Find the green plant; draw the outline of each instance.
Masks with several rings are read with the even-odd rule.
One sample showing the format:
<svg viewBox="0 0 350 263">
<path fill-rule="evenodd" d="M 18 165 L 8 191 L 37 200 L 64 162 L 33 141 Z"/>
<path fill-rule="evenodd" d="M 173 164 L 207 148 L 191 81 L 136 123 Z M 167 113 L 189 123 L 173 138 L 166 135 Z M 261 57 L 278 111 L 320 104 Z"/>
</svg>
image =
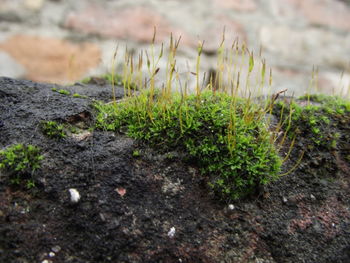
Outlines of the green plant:
<svg viewBox="0 0 350 263">
<path fill-rule="evenodd" d="M 61 94 L 66 95 L 70 95 L 70 92 L 66 90 L 62 89 L 61 88 L 58 92 Z"/>
<path fill-rule="evenodd" d="M 57 88 L 52 88 L 53 93 L 54 92 L 58 92 L 59 94 L 66 95 L 70 95 L 71 93 L 67 90 L 61 89 L 57 90 Z"/>
<path fill-rule="evenodd" d="M 86 98 L 88 97 L 77 93 L 74 93 L 72 96 L 75 98 Z"/>
<path fill-rule="evenodd" d="M 127 79 L 122 79 L 124 78 L 120 75 L 111 73 L 107 73 L 96 77 L 88 77 L 81 80 L 81 83 L 86 84 L 90 84 L 92 83 L 97 79 L 104 81 L 103 80 L 107 83 L 111 85 L 124 86 L 133 90 L 134 90 L 138 89 L 137 85 L 130 80 L 130 81 Z"/>
<path fill-rule="evenodd" d="M 110 104 L 97 104 L 96 126 L 101 129 L 125 132 L 131 137 L 145 141 L 157 148 L 167 151 L 175 148 L 186 151 L 191 159 L 199 164 L 203 173 L 209 176 L 211 187 L 224 198 L 236 199 L 244 196 L 256 190 L 260 185 L 264 185 L 277 178 L 281 164 L 281 160 L 271 142 L 272 136 L 261 117 L 263 113 L 256 105 L 252 104 L 247 105 L 247 100 L 236 100 L 223 93 L 215 93 L 206 90 L 199 95 L 189 95 L 186 99 L 177 94 L 173 94 L 165 100 L 159 93 L 152 101 L 153 105 L 149 110 L 150 92 L 145 92 L 118 105 Z M 231 108 L 235 100 L 236 105 L 235 111 Z M 236 128 L 231 128 L 233 122 Z"/>
<path fill-rule="evenodd" d="M 90 83 L 92 78 L 91 77 L 87 77 L 83 79 L 80 81 L 80 82 L 84 84 L 89 84 Z"/>
<path fill-rule="evenodd" d="M 286 129 L 288 125 L 293 128 L 287 129 L 286 135 L 287 135 L 291 138 L 298 136 L 302 136 L 306 138 L 310 138 L 312 143 L 308 146 L 313 148 L 317 146 L 321 146 L 330 149 L 336 147 L 339 134 L 332 132 L 332 128 L 338 120 L 343 118 L 344 114 L 350 113 L 350 102 L 335 96 L 330 96 L 319 94 L 315 95 L 306 95 L 301 97 L 297 100 L 289 103 L 282 101 L 275 103 L 274 111 L 275 113 L 282 112 L 281 119 L 282 126 Z M 299 105 L 299 101 L 304 101 L 307 100 L 308 104 L 304 106 Z"/>
<path fill-rule="evenodd" d="M 113 103 L 96 103 L 96 128 L 124 133 L 131 137 L 146 142 L 160 151 L 169 152 L 176 150 L 184 152 L 187 160 L 191 160 L 198 164 L 203 174 L 207 176 L 209 186 L 224 199 L 236 199 L 247 195 L 257 190 L 259 186 L 264 185 L 278 178 L 282 161 L 275 146 L 279 130 L 270 130 L 270 122 L 266 116 L 272 112 L 273 104 L 279 93 L 275 95 L 275 99 L 258 104 L 253 101 L 251 94 L 259 95 L 265 85 L 266 73 L 266 64 L 263 59 L 260 64 L 256 62 L 253 53 L 248 50 L 244 44 L 240 47 L 236 40 L 228 51 L 224 47 L 224 38 L 218 50 L 218 59 L 217 68 L 210 76 L 209 82 L 202 81 L 200 69 L 200 64 L 204 43 L 200 42 L 198 46 L 197 58 L 194 70 L 187 72 L 185 83 L 181 80 L 182 73 L 178 72 L 175 58 L 180 39 L 174 40 L 171 35 L 169 49 L 164 49 L 162 44 L 158 55 L 155 51 L 155 33 L 150 50 L 140 54 L 136 63 L 132 55 L 126 52 L 123 68 L 122 79 L 126 96 L 124 100 L 117 102 L 113 94 Z M 161 60 L 167 57 L 165 79 L 162 85 L 156 82 L 156 76 L 160 71 L 159 65 Z M 130 92 L 128 83 L 136 82 L 140 90 L 138 94 Z M 195 84 L 191 91 L 189 87 L 189 78 L 194 75 Z M 144 77 L 142 69 L 145 61 L 148 71 L 148 75 Z M 246 67 L 246 79 L 241 80 L 241 71 Z M 250 80 L 256 71 L 261 72 L 254 80 Z M 112 64 L 112 71 L 114 74 L 116 50 Z M 271 69 L 268 83 L 270 88 L 272 81 Z M 111 74 L 113 80 L 115 75 Z"/>
<path fill-rule="evenodd" d="M 43 133 L 47 136 L 51 138 L 65 138 L 66 136 L 65 130 L 63 125 L 58 123 L 55 121 L 45 121 L 41 122 L 41 128 Z"/>
<path fill-rule="evenodd" d="M 141 154 L 139 150 L 134 150 L 132 154 L 133 157 L 140 157 Z"/>
<path fill-rule="evenodd" d="M 23 181 L 25 181 L 28 188 L 35 186 L 33 176 L 36 170 L 40 168 L 40 164 L 44 157 L 40 154 L 40 150 L 38 147 L 31 145 L 16 144 L 11 146 L 4 150 L 0 150 L 0 169 L 6 171 L 10 176 L 10 182 L 14 184 L 19 184 Z"/>
</svg>

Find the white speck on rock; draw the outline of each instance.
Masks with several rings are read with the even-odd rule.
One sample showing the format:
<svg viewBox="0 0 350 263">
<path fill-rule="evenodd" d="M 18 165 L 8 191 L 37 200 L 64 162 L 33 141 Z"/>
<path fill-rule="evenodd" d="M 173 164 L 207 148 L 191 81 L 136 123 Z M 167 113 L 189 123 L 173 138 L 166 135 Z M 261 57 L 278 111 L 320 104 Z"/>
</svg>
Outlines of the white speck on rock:
<svg viewBox="0 0 350 263">
<path fill-rule="evenodd" d="M 229 204 L 228 208 L 230 209 L 228 210 L 234 210 L 235 208 L 236 207 L 232 204 Z"/>
<path fill-rule="evenodd" d="M 284 202 L 282 203 L 287 203 L 288 201 L 288 199 L 287 198 L 283 196 L 282 201 Z"/>
<path fill-rule="evenodd" d="M 312 194 L 311 193 L 310 197 L 314 202 L 316 199 L 316 197 Z"/>
<path fill-rule="evenodd" d="M 78 191 L 76 190 L 78 189 L 71 188 L 70 190 L 69 188 L 70 198 L 70 199 L 72 203 L 75 203 L 79 202 L 79 201 L 81 197 Z"/>
<path fill-rule="evenodd" d="M 49 252 L 49 257 L 54 257 L 55 255 L 55 253 L 53 252 Z"/>
<path fill-rule="evenodd" d="M 57 245 L 57 246 L 52 247 L 51 249 L 54 253 L 58 253 L 61 249 L 61 247 Z"/>
<path fill-rule="evenodd" d="M 170 238 L 173 238 L 175 235 L 176 230 L 175 227 L 171 227 L 171 228 L 168 233 L 168 237 Z"/>
</svg>

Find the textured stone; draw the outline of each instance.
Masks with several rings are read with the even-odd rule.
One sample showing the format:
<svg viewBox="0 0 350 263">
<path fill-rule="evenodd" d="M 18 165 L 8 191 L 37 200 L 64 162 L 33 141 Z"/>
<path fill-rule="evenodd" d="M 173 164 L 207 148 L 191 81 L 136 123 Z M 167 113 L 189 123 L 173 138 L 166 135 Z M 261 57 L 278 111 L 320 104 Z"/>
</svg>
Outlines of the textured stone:
<svg viewBox="0 0 350 263">
<path fill-rule="evenodd" d="M 347 67 L 350 54 L 350 35 L 343 37 L 332 32 L 319 29 L 296 30 L 285 26 L 263 26 L 260 31 L 260 41 L 264 49 L 265 49 L 273 53 L 280 63 L 289 62 L 287 63 L 301 66 L 305 68 L 305 65 L 332 66 L 332 67 L 345 69 Z"/>
<path fill-rule="evenodd" d="M 215 52 L 219 47 L 222 41 L 223 32 L 225 28 L 225 42 L 226 46 L 231 46 L 234 41 L 238 39 L 240 43 L 247 42 L 247 38 L 244 30 L 242 25 L 238 21 L 233 20 L 226 16 L 218 16 L 213 24 L 209 25 L 206 31 L 202 33 L 203 34 L 199 37 L 205 41 L 204 47 L 204 51 L 209 52 Z"/>
<path fill-rule="evenodd" d="M 325 93 L 331 95 L 338 95 L 338 96 L 350 98 L 350 73 L 346 73 L 342 74 L 333 72 L 322 72 L 318 77 L 318 92 Z"/>
<path fill-rule="evenodd" d="M 45 1 L 46 0 L 25 0 L 24 5 L 29 9 L 33 10 L 37 10 L 41 9 Z"/>
<path fill-rule="evenodd" d="M 20 22 L 22 19 L 23 11 L 21 7 L 22 7 L 20 3 L 16 1 L 10 0 L 1 0 L 0 3 L 0 20 L 3 21 L 16 22 Z"/>
<path fill-rule="evenodd" d="M 40 18 L 37 13 L 40 11 L 44 4 L 45 0 L 0 0 L 0 21 L 14 22 L 17 23 L 24 22 L 28 22 L 37 24 L 40 23 Z"/>
<path fill-rule="evenodd" d="M 42 8 L 45 2 L 45 0 L 1 0 L 0 3 L 0 12 L 7 12 L 5 11 L 12 12 L 18 12 L 20 13 L 24 11 L 26 11 L 22 9 L 27 9 L 32 11 L 36 11 Z"/>
<path fill-rule="evenodd" d="M 305 72 L 282 67 L 272 67 L 272 88 L 271 92 L 274 93 L 280 92 L 286 90 L 283 94 L 285 95 L 297 97 L 304 95 L 306 92 L 310 92 L 309 88 L 309 84 L 311 76 L 308 72 Z"/>
<path fill-rule="evenodd" d="M 167 20 L 159 14 L 149 9 L 141 7 L 131 8 L 120 10 L 109 10 L 105 9 L 100 6 L 90 6 L 84 10 L 76 12 L 71 12 L 67 17 L 65 23 L 65 27 L 89 34 L 96 34 L 104 37 L 108 37 L 133 40 L 139 42 L 149 42 L 152 40 L 155 26 L 157 31 L 156 40 L 160 42 L 169 39 L 171 32 L 176 36 L 182 35 L 182 43 L 188 44 L 190 40 L 186 34 L 180 30 L 171 26 Z"/>
<path fill-rule="evenodd" d="M 20 78 L 24 77 L 25 73 L 25 70 L 23 66 L 19 64 L 9 55 L 5 52 L 1 52 L 0 50 L 0 76 L 4 76 L 14 78 Z"/>
<path fill-rule="evenodd" d="M 4 42 L 0 44 L 0 49 L 7 52 L 22 65 L 24 66 L 27 72 L 26 78 L 36 81 L 45 82 L 65 83 L 80 79 L 90 69 L 97 66 L 100 61 L 100 50 L 96 45 L 89 43 L 76 44 L 58 39 L 52 38 L 46 38 L 35 36 L 17 35 L 8 39 Z"/>
<path fill-rule="evenodd" d="M 222 8 L 226 8 L 233 9 L 239 11 L 255 11 L 257 8 L 257 6 L 254 0 L 214 0 L 214 4 Z"/>
<path fill-rule="evenodd" d="M 288 2 L 302 14 L 305 16 L 310 23 L 318 25 L 333 27 L 344 30 L 350 31 L 350 6 L 340 1 L 328 0 L 288 0 Z M 284 2 L 286 1 L 279 1 Z M 280 4 L 286 4 L 282 3 Z"/>
</svg>

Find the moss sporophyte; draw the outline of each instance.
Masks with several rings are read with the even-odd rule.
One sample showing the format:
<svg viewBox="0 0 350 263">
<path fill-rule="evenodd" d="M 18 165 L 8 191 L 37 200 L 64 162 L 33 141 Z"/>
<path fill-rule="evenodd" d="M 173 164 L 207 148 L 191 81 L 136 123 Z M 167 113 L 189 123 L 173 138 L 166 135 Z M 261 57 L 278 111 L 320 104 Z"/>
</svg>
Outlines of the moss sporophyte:
<svg viewBox="0 0 350 263">
<path fill-rule="evenodd" d="M 281 91 L 262 101 L 252 98 L 264 94 L 271 94 L 262 90 L 266 85 L 271 91 L 272 79 L 272 70 L 268 71 L 265 60 L 260 57 L 260 62 L 255 59 L 254 54 L 247 49 L 245 44 L 239 45 L 238 41 L 234 42 L 229 50 L 224 47 L 224 38 L 218 50 L 217 69 L 209 77 L 209 81 L 201 81 L 200 64 L 204 43 L 199 43 L 195 70 L 187 73 L 187 78 L 184 83 L 177 68 L 176 55 L 180 39 L 175 41 L 172 36 L 166 53 L 162 44 L 158 54 L 153 41 L 149 50 L 140 54 L 136 60 L 131 53 L 126 52 L 122 75 L 117 77 L 115 70 L 117 48 L 114 54 L 110 78 L 112 83 L 113 99 L 112 103 L 96 103 L 96 127 L 100 129 L 124 133 L 133 138 L 143 141 L 164 152 L 170 152 L 175 149 L 186 153 L 189 159 L 196 162 L 207 179 L 209 186 L 224 199 L 236 199 L 247 195 L 257 190 L 259 186 L 267 184 L 283 175 L 280 171 L 282 163 L 288 159 L 292 151 L 297 136 L 292 134 L 293 120 L 301 115 L 302 109 L 283 106 L 277 100 L 278 96 L 285 91 Z M 116 79 L 121 79 L 126 97 L 120 101 L 116 101 L 114 86 Z M 159 62 L 167 54 L 164 82 L 157 87 L 156 77 L 160 71 Z M 328 121 L 326 117 L 308 120 L 315 136 L 322 132 L 316 124 Z M 278 114 L 280 118 L 275 127 L 271 124 L 271 116 Z M 286 174 L 296 169 L 303 155 L 299 153 L 300 158 Z M 190 84 L 190 76 L 194 76 L 194 86 L 191 91 Z M 138 92 L 131 92 L 131 83 L 137 86 Z M 279 157 L 281 149 L 283 149 L 284 158 Z M 149 73 L 144 74 L 144 65 Z M 282 147 L 287 141 L 290 146 Z M 275 112 L 279 106 L 281 111 Z M 336 112 L 343 111 L 339 107 Z"/>
<path fill-rule="evenodd" d="M 177 93 L 173 93 L 171 97 L 164 98 L 159 92 L 151 99 L 149 91 L 144 91 L 139 95 L 117 104 L 96 104 L 97 111 L 96 122 L 97 128 L 113 131 L 124 131 L 131 137 L 142 140 L 159 149 L 168 150 L 176 149 L 186 151 L 189 157 L 197 162 L 203 173 L 210 176 L 210 186 L 224 198 L 236 199 L 255 191 L 259 185 L 263 185 L 277 178 L 281 164 L 281 160 L 273 144 L 273 135 L 268 129 L 266 123 L 263 119 L 263 111 L 253 104 L 241 99 L 234 99 L 227 94 L 209 91 L 203 92 L 199 95 L 189 95 L 185 98 Z M 151 100 L 153 104 L 150 108 Z"/>
</svg>

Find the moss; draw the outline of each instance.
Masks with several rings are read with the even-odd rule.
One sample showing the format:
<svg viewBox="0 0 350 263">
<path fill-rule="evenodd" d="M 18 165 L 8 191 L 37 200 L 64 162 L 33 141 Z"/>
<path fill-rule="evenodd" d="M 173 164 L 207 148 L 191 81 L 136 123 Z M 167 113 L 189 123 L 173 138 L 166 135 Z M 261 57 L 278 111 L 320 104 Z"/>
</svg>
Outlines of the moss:
<svg viewBox="0 0 350 263">
<path fill-rule="evenodd" d="M 131 137 L 146 142 L 156 148 L 167 152 L 176 149 L 185 151 L 189 159 L 196 162 L 201 168 L 202 173 L 209 177 L 209 186 L 224 199 L 237 199 L 256 191 L 260 186 L 268 183 L 277 178 L 280 170 L 281 160 L 273 144 L 271 135 L 262 119 L 263 113 L 258 107 L 247 100 L 235 99 L 223 93 L 202 92 L 199 96 L 191 95 L 185 98 L 175 93 L 170 96 L 166 96 L 159 93 L 151 97 L 148 91 L 117 104 L 97 104 L 96 128 L 125 133 Z"/>
<path fill-rule="evenodd" d="M 59 94 L 66 95 L 70 95 L 70 92 L 66 90 L 62 89 L 59 89 L 59 90 L 56 88 L 54 88 L 50 89 L 54 92 L 58 92 Z"/>
<path fill-rule="evenodd" d="M 70 95 L 70 92 L 66 90 L 62 89 L 59 89 L 61 90 L 58 90 L 58 94 L 59 93 L 63 95 Z"/>
<path fill-rule="evenodd" d="M 119 86 L 123 86 L 127 89 L 136 90 L 138 89 L 137 85 L 127 78 L 124 79 L 121 75 L 117 74 L 108 73 L 95 77 L 89 77 L 85 78 L 82 80 L 80 81 L 84 84 L 90 84 L 95 83 L 96 79 L 100 80 L 104 80 L 107 84 Z"/>
<path fill-rule="evenodd" d="M 58 123 L 55 121 L 44 121 L 42 122 L 41 123 L 41 129 L 43 133 L 44 134 L 49 137 L 52 138 L 65 138 L 66 136 L 66 134 L 64 130 L 64 126 L 63 125 Z"/>
<path fill-rule="evenodd" d="M 140 157 L 141 153 L 140 154 L 140 150 L 137 150 L 137 149 L 133 151 L 132 156 L 135 157 Z"/>
<path fill-rule="evenodd" d="M 86 99 L 87 97 L 88 96 L 81 95 L 77 93 L 74 93 L 72 96 L 72 97 L 77 98 L 81 98 Z"/>
<path fill-rule="evenodd" d="M 13 184 L 20 184 L 24 182 L 28 188 L 34 187 L 35 185 L 33 176 L 36 170 L 40 168 L 43 157 L 40 153 L 40 149 L 38 147 L 31 145 L 16 144 L 11 146 L 6 149 L 0 151 L 0 169 L 5 171 L 10 177 L 10 182 Z"/>
<path fill-rule="evenodd" d="M 80 81 L 80 82 L 84 84 L 89 84 L 91 81 L 91 77 L 87 77 L 83 79 Z"/>
<path fill-rule="evenodd" d="M 350 102 L 338 97 L 318 94 L 316 95 L 306 95 L 299 98 L 298 100 L 288 103 L 281 101 L 275 103 L 274 113 L 281 118 L 280 123 L 282 123 L 284 128 L 291 127 L 288 132 L 290 138 L 301 136 L 305 138 L 310 138 L 310 143 L 315 145 L 313 146 L 307 146 L 313 148 L 319 146 L 325 147 L 327 149 L 334 149 L 339 138 L 339 134 L 333 132 L 334 129 L 339 121 L 346 119 L 350 112 Z M 306 100 L 308 104 L 305 106 L 300 106 L 297 102 Z"/>
</svg>

